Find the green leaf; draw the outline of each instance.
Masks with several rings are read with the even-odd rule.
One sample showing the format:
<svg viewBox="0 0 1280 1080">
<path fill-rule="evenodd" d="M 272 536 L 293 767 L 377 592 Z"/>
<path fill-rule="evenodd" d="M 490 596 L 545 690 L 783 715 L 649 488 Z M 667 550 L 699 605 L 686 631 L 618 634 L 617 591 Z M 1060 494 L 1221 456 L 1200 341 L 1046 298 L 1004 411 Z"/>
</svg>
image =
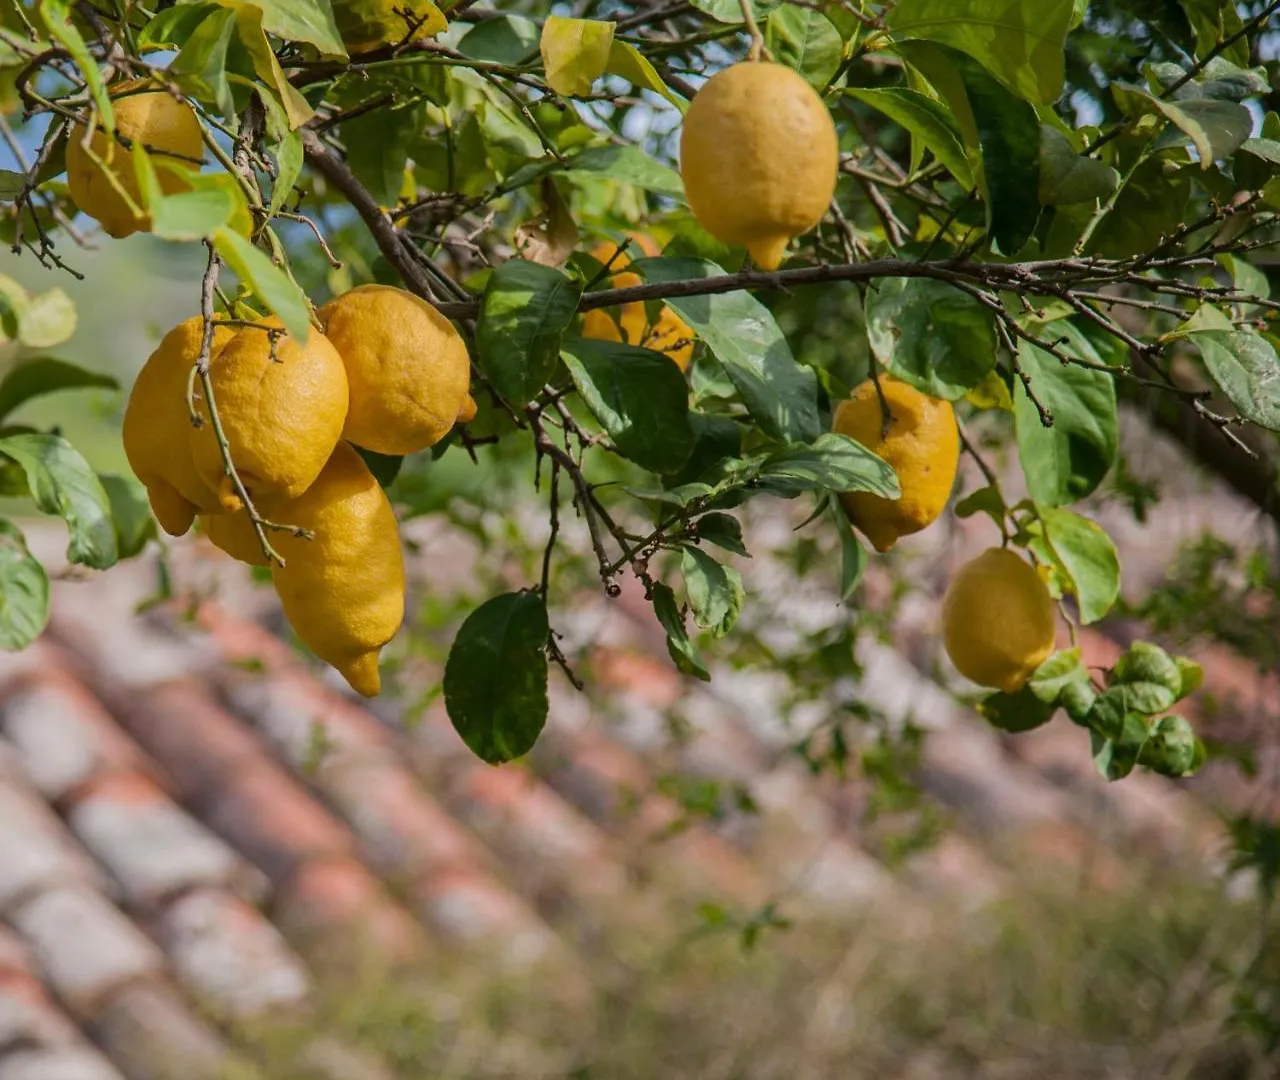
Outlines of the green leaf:
<svg viewBox="0 0 1280 1080">
<path fill-rule="evenodd" d="M 1039 504 L 1058 506 L 1073 503 L 1093 492 L 1114 464 L 1118 443 L 1118 416 L 1114 378 L 1109 373 L 1062 362 L 1043 350 L 1021 339 L 1018 345 L 1019 364 L 1038 402 L 1052 414 L 1052 426 L 1046 428 L 1021 379 L 1015 381 L 1015 426 L 1019 456 L 1031 496 Z M 1051 323 L 1041 331 L 1045 339 L 1068 337 L 1058 350 L 1093 363 L 1102 363 L 1086 338 L 1069 323 Z"/>
<path fill-rule="evenodd" d="M 296 128 L 311 119 L 314 113 L 306 98 L 291 84 L 275 54 L 263 25 L 263 14 L 260 9 L 246 3 L 239 3 L 233 8 L 236 19 L 237 37 L 249 55 L 257 82 L 267 85 L 278 95 L 291 127 Z"/>
<path fill-rule="evenodd" d="M 17 197 L 23 190 L 26 180 L 26 174 L 5 169 L 0 169 L 0 199 L 11 200 Z"/>
<path fill-rule="evenodd" d="M 393 484 L 400 472 L 404 461 L 404 456 L 388 455 L 358 447 L 354 447 L 380 486 L 385 490 Z"/>
<path fill-rule="evenodd" d="M 954 121 L 946 106 L 922 93 L 902 87 L 848 88 L 844 93 L 880 111 L 919 139 L 964 189 L 972 188 L 974 180 L 961 138 Z"/>
<path fill-rule="evenodd" d="M 711 629 L 715 636 L 722 637 L 729 632 L 737 621 L 745 601 L 745 591 L 738 570 L 722 564 L 700 549 L 686 546 L 682 554 L 682 570 L 691 611 L 697 624 L 701 627 Z"/>
<path fill-rule="evenodd" d="M 1130 774 L 1137 763 L 1150 734 L 1150 730 L 1144 718 L 1138 713 L 1127 713 L 1123 716 L 1117 735 L 1111 738 L 1105 738 L 1094 731 L 1091 736 L 1095 766 L 1104 779 L 1111 781 L 1119 780 Z"/>
<path fill-rule="evenodd" d="M 1252 134 L 1253 118 L 1248 108 L 1236 102 L 1206 98 L 1171 102 L 1155 96 L 1140 87 L 1120 83 L 1120 88 L 1142 104 L 1145 111 L 1155 111 L 1173 123 L 1190 138 L 1198 153 L 1202 169 L 1207 169 L 1217 160 L 1230 157 Z"/>
<path fill-rule="evenodd" d="M 237 0 L 261 9 L 262 25 L 265 31 L 287 41 L 308 43 L 315 46 L 323 57 L 343 58 L 347 54 L 337 27 L 329 0 Z"/>
<path fill-rule="evenodd" d="M 773 494 L 789 497 L 808 491 L 828 490 L 834 492 L 867 491 L 888 499 L 901 498 L 901 490 L 895 473 L 889 465 L 861 444 L 847 436 L 826 432 L 810 445 L 796 445 L 771 453 L 759 466 L 756 485 Z"/>
<path fill-rule="evenodd" d="M 122 559 L 131 558 L 140 553 L 148 541 L 157 537 L 156 521 L 153 516 L 145 489 L 135 481 L 111 474 L 99 474 L 99 479 L 108 498 L 115 532 L 118 556 Z"/>
<path fill-rule="evenodd" d="M 42 395 L 62 390 L 94 388 L 99 389 L 118 389 L 117 381 L 109 376 L 89 371 L 71 363 L 49 357 L 37 357 L 23 361 L 11 369 L 0 382 L 0 420 L 5 419 L 25 402 Z"/>
<path fill-rule="evenodd" d="M 688 389 L 682 372 L 668 357 L 648 349 L 614 342 L 579 339 L 566 343 L 561 355 L 584 402 L 609 435 L 623 456 L 656 473 L 675 473 L 689 458 L 695 441 L 688 414 Z"/>
<path fill-rule="evenodd" d="M 823 90 L 835 75 L 839 67 L 843 50 L 843 42 L 838 30 L 824 14 L 815 8 L 784 4 L 769 15 L 764 30 L 766 47 L 770 50 L 776 61 L 794 69 L 818 90 Z"/>
<path fill-rule="evenodd" d="M 1097 693 L 1091 682 L 1087 680 L 1071 682 L 1064 686 L 1059 697 L 1059 702 L 1074 722 L 1083 726 L 1088 726 L 1088 718 L 1097 700 Z"/>
<path fill-rule="evenodd" d="M 531 750 L 544 726 L 548 710 L 548 677 L 546 649 L 549 633 L 546 608 L 539 594 L 530 591 L 504 594 L 489 599 L 469 615 L 460 628 L 449 653 L 443 681 L 445 703 L 453 726 L 469 748 L 486 763 L 498 764 L 518 758 Z"/>
<path fill-rule="evenodd" d="M 228 52 L 236 35 L 237 25 L 236 13 L 231 9 L 205 5 L 195 5 L 196 11 L 204 9 L 204 14 L 194 26 L 183 25 L 182 29 L 187 35 L 180 51 L 166 70 L 186 92 L 200 101 L 214 106 L 225 119 L 234 120 L 236 113 L 235 99 L 227 79 Z"/>
<path fill-rule="evenodd" d="M 273 263 L 267 255 L 236 232 L 224 227 L 215 233 L 213 238 L 216 251 L 242 282 L 250 287 L 267 307 L 279 317 L 288 332 L 300 341 L 306 341 L 310 331 L 310 317 L 307 299 L 301 288 Z"/>
<path fill-rule="evenodd" d="M 606 71 L 629 81 L 636 87 L 649 90 L 662 96 L 682 111 L 686 108 L 685 102 L 667 86 L 649 60 L 634 46 L 626 42 L 614 39 L 611 46 Z"/>
<path fill-rule="evenodd" d="M 1185 334 L 1187 340 L 1197 348 L 1207 368 L 1224 393 L 1244 418 L 1273 431 L 1280 431 L 1280 360 L 1270 340 L 1251 331 L 1232 328 L 1190 332 Z"/>
<path fill-rule="evenodd" d="M 544 22 L 540 40 L 540 48 L 547 84 L 558 94 L 565 96 L 585 96 L 591 92 L 592 84 L 603 74 L 608 63 L 614 32 L 614 22 L 571 18 L 552 14 Z"/>
<path fill-rule="evenodd" d="M 218 188 L 209 188 L 204 190 L 190 191 L 162 197 L 153 201 L 149 207 L 153 234 L 161 239 L 173 241 L 193 241 L 210 236 L 229 223 L 236 209 L 236 204 L 229 192 Z"/>
<path fill-rule="evenodd" d="M 62 436 L 50 434 L 35 433 L 11 435 L 0 439 L 0 453 L 12 458 L 25 470 L 32 497 L 43 512 L 59 516 L 66 522 L 69 533 L 68 560 L 98 569 L 110 567 L 117 561 L 118 555 L 109 499 L 100 481 L 78 451 Z"/>
<path fill-rule="evenodd" d="M 683 200 L 683 182 L 676 171 L 658 162 L 636 146 L 612 146 L 591 147 L 567 160 L 571 172 L 584 172 L 604 175 L 617 182 L 629 183 L 661 195 Z"/>
<path fill-rule="evenodd" d="M 1120 176 L 1116 170 L 1095 159 L 1081 155 L 1067 136 L 1051 126 L 1042 124 L 1040 128 L 1039 200 L 1043 205 L 1052 206 L 1095 201 L 1109 196 L 1118 186 Z"/>
<path fill-rule="evenodd" d="M 472 27 L 458 42 L 457 48 L 465 57 L 507 65 L 516 65 L 525 62 L 539 51 L 539 26 L 532 20 L 520 15 L 503 15 L 495 18 L 488 18 Z"/>
<path fill-rule="evenodd" d="M 710 16 L 717 21 L 728 24 L 739 24 L 743 22 L 740 0 L 691 0 L 692 6 Z M 763 21 L 772 11 L 778 7 L 782 0 L 749 0 L 754 17 L 758 21 Z"/>
<path fill-rule="evenodd" d="M 840 597 L 842 602 L 847 601 L 860 584 L 869 560 L 868 553 L 861 543 L 839 499 L 829 499 L 828 504 L 841 544 L 841 568 Z"/>
<path fill-rule="evenodd" d="M 1204 671 L 1202 666 L 1193 659 L 1183 656 L 1175 656 L 1174 661 L 1180 672 L 1180 684 L 1177 695 L 1179 700 L 1188 696 L 1200 688 L 1204 681 Z"/>
<path fill-rule="evenodd" d="M 876 358 L 890 373 L 931 396 L 951 400 L 959 399 L 970 389 L 980 384 L 996 364 L 997 332 L 992 312 L 975 298 L 941 281 L 924 278 L 881 279 L 867 294 L 866 321 L 869 344 Z"/>
<path fill-rule="evenodd" d="M 1112 675 L 1115 683 L 1123 687 L 1127 709 L 1149 715 L 1169 709 L 1178 698 L 1182 683 L 1182 674 L 1174 660 L 1160 646 L 1136 640 L 1114 666 Z"/>
<path fill-rule="evenodd" d="M 962 5 L 953 0 L 900 0 L 889 12 L 888 25 L 895 40 L 924 39 L 942 43 L 968 54 L 1026 100 L 1046 105 L 1056 102 L 1064 85 L 1064 48 L 1073 13 L 1073 0 L 966 0 Z"/>
<path fill-rule="evenodd" d="M 1043 554 L 1063 572 L 1070 582 L 1078 603 L 1081 621 L 1086 624 L 1098 621 L 1111 609 L 1119 592 L 1120 578 L 1120 564 L 1114 545 L 1104 530 L 1094 522 L 1069 510 L 1044 507 L 1038 511 L 1048 549 L 1042 553 L 1040 545 L 1035 545 L 1038 554 Z"/>
<path fill-rule="evenodd" d="M 31 297 L 27 304 L 18 311 L 18 337 L 21 343 L 29 348 L 40 349 L 52 348 L 65 342 L 74 334 L 78 320 L 75 305 L 68 295 L 58 286 Z"/>
<path fill-rule="evenodd" d="M 1070 685 L 1089 681 L 1088 673 L 1082 662 L 1080 650 L 1074 647 L 1057 651 L 1043 662 L 1030 678 L 1026 686 L 1033 695 L 1045 703 L 1057 703 L 1065 689 Z"/>
<path fill-rule="evenodd" d="M 304 153 L 302 137 L 300 131 L 294 131 L 285 136 L 274 148 L 277 172 L 273 185 L 268 211 L 268 215 L 273 215 L 283 207 L 300 175 L 304 161 Z"/>
<path fill-rule="evenodd" d="M 1048 721 L 1058 709 L 1054 701 L 1045 702 L 1032 693 L 1028 687 L 1024 687 L 1014 694 L 997 691 L 976 703 L 976 710 L 993 726 L 1000 730 L 1015 734 L 1035 729 Z"/>
<path fill-rule="evenodd" d="M 1154 155 L 1129 174 L 1113 209 L 1103 218 L 1086 251 L 1110 257 L 1123 258 L 1148 251 L 1181 222 L 1191 190 L 1189 170 L 1169 171 L 1165 155 Z"/>
<path fill-rule="evenodd" d="M 482 299 L 476 334 L 478 361 L 499 394 L 517 406 L 531 400 L 550 378 L 560 351 L 562 334 L 573 318 L 581 292 L 581 284 L 558 270 L 513 258 L 500 265 L 489 277 Z"/>
<path fill-rule="evenodd" d="M 1165 776 L 1182 777 L 1192 774 L 1204 759 L 1204 750 L 1189 723 L 1181 716 L 1171 715 L 1160 719 L 1151 730 L 1150 737 L 1139 756 L 1139 764 Z"/>
<path fill-rule="evenodd" d="M 743 541 L 741 524 L 738 519 L 729 514 L 721 512 L 709 512 L 696 519 L 695 525 L 696 535 L 699 541 L 712 544 L 745 557 L 750 557 Z"/>
<path fill-rule="evenodd" d="M 43 22 L 53 40 L 63 47 L 73 60 L 85 82 L 98 114 L 98 122 L 111 135 L 115 130 L 114 115 L 110 99 L 98 60 L 91 52 L 75 22 L 71 18 L 72 4 L 65 2 L 46 1 L 35 5 L 34 11 L 38 21 Z"/>
<path fill-rule="evenodd" d="M 696 677 L 703 681 L 710 681 L 710 674 L 702 663 L 696 648 L 690 639 L 685 628 L 683 616 L 676 602 L 674 592 L 665 583 L 657 582 L 653 587 L 652 598 L 655 614 L 666 633 L 668 650 L 674 663 L 682 673 Z"/>
<path fill-rule="evenodd" d="M 48 622 L 50 608 L 49 583 L 43 567 L 29 552 L 22 532 L 9 520 L 0 518 L 0 648 L 10 651 L 22 650 L 41 634 Z"/>
<path fill-rule="evenodd" d="M 391 208 L 397 204 L 412 143 L 420 134 L 425 123 L 425 110 L 421 105 L 402 108 L 385 108 L 373 110 L 340 125 L 340 132 L 347 151 L 347 159 L 353 171 L 381 207 Z"/>
<path fill-rule="evenodd" d="M 667 298 L 667 304 L 687 322 L 725 368 L 753 418 L 767 435 L 785 442 L 812 442 L 820 431 L 817 403 L 817 379 L 812 369 L 797 364 L 771 312 L 759 301 L 744 290 L 704 296 Z M 725 273 L 717 264 L 705 260 L 684 258 L 639 259 L 628 267 L 650 283 L 719 276 Z"/>
<path fill-rule="evenodd" d="M 998 487 L 989 485 L 975 490 L 957 502 L 953 512 L 957 518 L 965 519 L 981 512 L 989 515 L 998 526 L 1005 521 L 1006 506 L 1002 495 Z"/>
</svg>

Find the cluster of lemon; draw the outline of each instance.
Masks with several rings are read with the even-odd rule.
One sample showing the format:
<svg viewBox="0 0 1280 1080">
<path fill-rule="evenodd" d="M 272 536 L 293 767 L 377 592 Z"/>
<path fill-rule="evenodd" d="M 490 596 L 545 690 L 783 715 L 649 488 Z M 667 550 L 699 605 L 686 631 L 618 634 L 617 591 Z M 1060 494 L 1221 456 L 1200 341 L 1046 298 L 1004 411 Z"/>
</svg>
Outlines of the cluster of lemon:
<svg viewBox="0 0 1280 1080">
<path fill-rule="evenodd" d="M 356 691 L 371 697 L 380 689 L 378 654 L 399 628 L 404 610 L 404 565 L 396 519 L 388 499 L 353 446 L 397 456 L 430 447 L 474 414 L 467 349 L 452 325 L 427 302 L 396 288 L 372 285 L 352 289 L 318 310 L 323 332 L 313 328 L 305 342 L 288 335 L 274 316 L 239 328 L 221 320 L 213 322 L 209 372 L 213 409 L 197 382 L 187 387 L 206 332 L 202 316 L 186 319 L 167 334 L 138 374 L 124 417 L 123 440 L 132 469 L 146 487 L 156 519 L 172 536 L 186 533 L 197 515 L 213 544 L 251 565 L 269 565 L 261 540 L 240 496 L 241 487 L 262 518 L 310 532 L 311 539 L 289 530 L 271 531 L 269 541 L 285 562 L 269 568 L 289 622 L 312 651 L 339 670 Z M 225 467 L 224 443 L 234 465 L 240 489 Z"/>
</svg>

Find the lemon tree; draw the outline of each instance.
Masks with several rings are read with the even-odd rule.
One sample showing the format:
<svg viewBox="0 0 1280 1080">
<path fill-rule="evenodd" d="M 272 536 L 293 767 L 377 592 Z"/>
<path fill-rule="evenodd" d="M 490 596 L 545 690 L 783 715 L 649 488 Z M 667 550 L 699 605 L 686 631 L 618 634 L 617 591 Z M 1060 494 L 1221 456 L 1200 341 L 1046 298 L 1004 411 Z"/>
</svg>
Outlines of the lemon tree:
<svg viewBox="0 0 1280 1080">
<path fill-rule="evenodd" d="M 103 570 L 157 538 L 198 526 L 232 555 L 268 569 L 299 636 L 364 694 L 379 690 L 378 652 L 395 635 L 405 603 L 403 557 L 395 514 L 432 510 L 430 467 L 444 455 L 522 462 L 528 495 L 546 502 L 550 532 L 536 552 L 516 528 L 506 536 L 529 575 L 464 618 L 445 665 L 442 692 L 461 738 L 495 764 L 528 752 L 546 720 L 550 668 L 578 681 L 555 631 L 563 537 L 579 529 L 605 594 L 637 578 L 682 673 L 707 679 L 706 644 L 733 634 L 753 595 L 739 510 L 757 498 L 807 501 L 829 557 L 805 563 L 853 597 L 869 558 L 945 516 L 981 517 L 994 551 L 963 571 L 948 598 L 948 649 L 959 672 L 988 687 L 978 707 L 995 726 L 1016 733 L 1061 716 L 1085 729 L 1099 770 L 1116 779 L 1140 766 L 1178 777 L 1196 769 L 1205 750 L 1176 707 L 1201 681 L 1196 661 L 1138 642 L 1109 671 L 1085 670 L 1075 647 L 1053 652 L 1055 633 L 1105 618 L 1116 604 L 1123 567 L 1088 503 L 1105 481 L 1129 495 L 1136 514 L 1149 496 L 1118 461 L 1120 409 L 1132 406 L 1276 522 L 1280 376 L 1271 269 L 1280 235 L 1280 118 L 1274 97 L 1278 1 L 1183 0 L 1141 7 L 1108 0 L 696 0 L 683 4 L 382 3 L 340 0 L 200 0 L 160 7 L 18 0 L 0 18 L 0 57 L 11 159 L 0 175 L 4 240 L 27 258 L 75 274 L 78 241 L 139 233 L 204 251 L 204 278 L 130 392 L 124 435 L 136 479 L 98 476 L 57 430 L 0 429 L 0 484 L 68 523 L 70 561 Z M 0 383 L 0 421 L 34 396 L 104 381 L 56 357 L 75 316 L 59 289 L 36 296 L 0 280 L 0 320 L 12 362 Z M 48 616 L 48 578 L 15 524 L 0 523 L 0 645 L 19 649 L 39 634 Z M 1025 483 L 1008 492 L 982 455 L 994 447 L 1016 457 Z M 853 672 L 853 655 L 834 649 L 810 660 L 823 679 Z M 959 455 L 977 458 L 984 485 L 953 492 Z"/>
</svg>

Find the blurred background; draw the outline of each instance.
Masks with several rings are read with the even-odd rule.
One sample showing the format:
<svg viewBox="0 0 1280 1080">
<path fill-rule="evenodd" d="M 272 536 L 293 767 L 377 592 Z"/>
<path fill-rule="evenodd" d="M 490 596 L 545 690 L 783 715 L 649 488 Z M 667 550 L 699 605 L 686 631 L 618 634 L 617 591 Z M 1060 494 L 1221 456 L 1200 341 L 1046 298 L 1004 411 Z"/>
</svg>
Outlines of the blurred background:
<svg viewBox="0 0 1280 1080">
<path fill-rule="evenodd" d="M 605 598 L 587 560 L 566 557 L 555 579 L 554 621 L 584 693 L 554 673 L 550 725 L 531 758 L 496 770 L 475 760 L 449 727 L 440 698 L 441 668 L 456 626 L 479 599 L 534 578 L 549 524 L 521 441 L 409 459 L 391 489 L 410 549 L 410 622 L 384 655 L 385 694 L 366 704 L 294 643 L 267 585 L 196 536 L 151 545 L 143 556 L 99 575 L 65 568 L 61 530 L 9 506 L 55 577 L 52 628 L 32 649 L 0 658 L 0 1076 L 5 1080 L 188 1078 L 777 1078 L 1270 1077 L 1280 1074 L 1280 951 L 1273 897 L 1280 870 L 1280 651 L 1274 522 L 1206 475 L 1133 404 L 1126 408 L 1122 465 L 1087 508 L 1116 539 L 1126 576 L 1120 613 L 1080 634 L 1087 661 L 1104 665 L 1138 636 L 1197 656 L 1207 679 L 1186 710 L 1212 755 L 1194 781 L 1139 775 L 1109 786 L 1094 771 L 1087 734 L 1062 717 L 1031 733 L 1005 737 L 973 713 L 936 640 L 938 598 L 951 571 L 996 538 L 986 518 L 945 519 L 872 563 L 854 596 L 840 602 L 840 551 L 799 502 L 755 499 L 745 511 L 747 608 L 733 638 L 703 643 L 711 684 L 680 677 L 641 595 Z M 83 283 L 6 254 L 0 269 L 32 294 L 63 288 L 79 313 L 74 334 L 55 354 L 128 384 L 163 330 L 196 310 L 199 252 L 139 237 L 76 254 Z M 857 381 L 857 295 L 837 288 L 778 298 L 776 311 L 797 356 Z M 128 475 L 118 434 L 125 392 L 95 388 L 31 402 L 15 421 L 59 425 L 98 470 Z M 1021 485 L 998 410 L 976 428 L 1012 493 Z M 581 523 L 567 519 L 564 551 L 585 554 Z"/>
</svg>

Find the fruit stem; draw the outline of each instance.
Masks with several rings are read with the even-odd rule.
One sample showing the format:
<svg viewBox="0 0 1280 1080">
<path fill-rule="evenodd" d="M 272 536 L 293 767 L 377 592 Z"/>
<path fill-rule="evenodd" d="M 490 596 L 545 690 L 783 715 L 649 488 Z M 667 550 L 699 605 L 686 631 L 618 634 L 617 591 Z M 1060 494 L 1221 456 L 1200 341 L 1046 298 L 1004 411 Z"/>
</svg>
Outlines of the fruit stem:
<svg viewBox="0 0 1280 1080">
<path fill-rule="evenodd" d="M 755 18 L 751 5 L 751 0 L 739 0 L 745 27 L 750 37 L 751 41 L 747 57 L 749 61 L 755 62 L 764 58 L 771 61 L 773 59 L 771 54 L 765 46 L 764 39 Z"/>
</svg>

